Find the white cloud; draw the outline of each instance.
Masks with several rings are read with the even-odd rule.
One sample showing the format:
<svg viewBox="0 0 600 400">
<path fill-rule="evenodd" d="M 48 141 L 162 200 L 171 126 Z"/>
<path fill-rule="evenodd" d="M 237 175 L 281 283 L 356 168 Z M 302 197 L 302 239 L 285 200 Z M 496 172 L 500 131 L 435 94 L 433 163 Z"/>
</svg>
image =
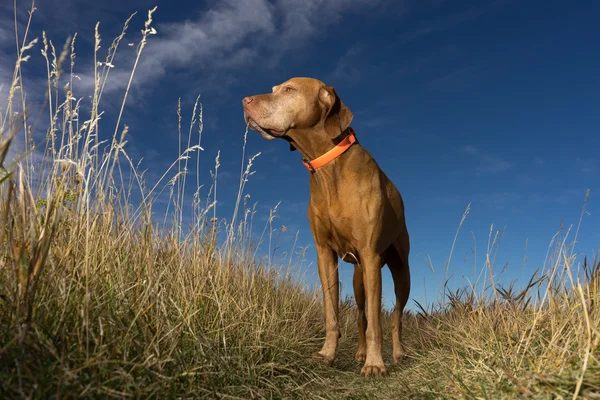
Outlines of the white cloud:
<svg viewBox="0 0 600 400">
<path fill-rule="evenodd" d="M 11 59 L 7 57 L 3 57 L 0 60 L 0 129 L 2 129 L 2 124 L 4 120 L 8 101 L 9 92 L 11 85 L 13 74 L 13 67 L 10 62 L 7 62 Z M 2 133 L 0 131 L 0 136 Z"/>
<path fill-rule="evenodd" d="M 480 78 L 481 74 L 477 67 L 468 65 L 466 65 L 447 72 L 442 76 L 435 78 L 428 82 L 426 87 L 430 90 L 435 91 L 462 91 L 467 87 L 472 86 L 473 82 Z"/>
<path fill-rule="evenodd" d="M 353 44 L 341 58 L 337 62 L 330 76 L 336 80 L 342 80 L 344 79 L 350 82 L 357 81 L 360 77 L 361 73 L 359 68 L 357 65 L 357 61 L 362 55 L 364 51 L 364 45 L 360 44 Z"/>
<path fill-rule="evenodd" d="M 273 68 L 291 51 L 300 51 L 317 35 L 322 33 L 333 24 L 339 23 L 344 13 L 369 8 L 385 0 L 253 0 L 224 0 L 209 2 L 205 9 L 194 10 L 187 20 L 179 22 L 164 22 L 160 6 L 154 15 L 153 25 L 159 33 L 150 37 L 142 55 L 133 83 L 139 88 L 132 95 L 140 96 L 140 87 L 153 87 L 168 74 L 185 74 L 191 71 L 202 71 L 206 77 L 220 77 L 211 80 L 225 86 L 237 75 L 225 72 L 238 70 L 243 66 L 260 65 Z M 75 73 L 81 78 L 74 81 L 74 93 L 77 98 L 91 95 L 94 87 L 93 62 L 88 55 L 90 51 L 95 23 L 99 20 L 102 40 L 99 58 L 103 60 L 112 38 L 120 31 L 114 16 L 108 11 L 117 6 L 126 13 L 139 11 L 131 22 L 127 34 L 119 48 L 104 91 L 108 95 L 123 91 L 127 85 L 135 57 L 136 46 L 127 46 L 128 42 L 138 44 L 141 37 L 140 31 L 146 18 L 149 0 L 136 0 L 125 5 L 121 0 L 108 0 L 104 3 L 88 0 L 46 0 L 36 5 L 30 39 L 37 37 L 41 39 L 41 30 L 45 29 L 59 51 L 69 34 L 77 33 Z M 14 53 L 13 14 L 11 5 L 0 5 L 0 37 L 7 40 L 8 46 L 0 46 L 0 84 L 4 84 L 4 92 L 8 90 L 15 58 Z M 39 54 L 41 42 L 32 51 L 32 58 L 28 64 L 42 72 L 42 76 L 28 75 L 26 89 L 29 99 L 44 97 L 46 80 L 44 76 L 45 63 Z M 20 3 L 18 11 L 18 18 L 20 25 L 26 20 L 29 4 Z M 115 102 L 104 100 L 105 107 Z"/>
<path fill-rule="evenodd" d="M 0 48 L 5 46 L 11 43 L 14 43 L 14 27 L 12 30 L 11 27 L 7 22 L 7 20 L 4 20 L 0 19 Z"/>
<path fill-rule="evenodd" d="M 160 22 L 160 7 L 154 16 L 157 35 L 150 37 L 142 55 L 134 80 L 135 85 L 139 85 L 159 79 L 170 71 L 180 69 L 209 72 L 235 69 L 256 63 L 268 68 L 276 67 L 288 51 L 301 51 L 315 36 L 340 20 L 343 13 L 357 11 L 367 6 L 371 7 L 375 4 L 366 0 L 246 0 L 225 0 L 214 3 L 208 10 L 199 10 L 199 17 L 179 22 Z M 105 92 L 123 90 L 127 83 L 135 55 L 135 47 L 121 46 L 115 62 L 115 68 L 111 71 Z M 130 31 L 124 41 L 139 43 L 139 28 L 146 15 L 143 9 L 130 24 Z M 92 75 L 81 74 L 81 81 L 76 82 L 76 90 L 86 92 L 93 88 L 94 80 Z M 103 41 L 105 51 L 108 39 L 104 36 Z M 79 32 L 88 35 L 92 32 Z"/>
<path fill-rule="evenodd" d="M 422 37 L 437 33 L 446 31 L 453 27 L 478 18 L 483 15 L 492 11 L 497 8 L 507 4 L 511 0 L 496 0 L 489 2 L 482 2 L 484 5 L 478 5 L 468 9 L 448 15 L 441 16 L 429 21 L 415 30 L 406 33 L 398 37 L 394 44 L 396 46 L 400 46 L 413 41 Z M 423 2 L 426 7 L 437 7 L 444 1 L 434 1 L 432 2 Z"/>
<path fill-rule="evenodd" d="M 475 169 L 477 175 L 484 175 L 486 174 L 504 172 L 513 168 L 513 164 L 512 163 L 499 157 L 483 152 L 474 145 L 466 145 L 462 147 L 462 151 L 474 157 L 478 160 L 478 164 Z"/>
<path fill-rule="evenodd" d="M 0 112 L 4 115 L 3 111 L 5 110 L 9 90 L 11 85 L 12 77 L 12 72 L 14 67 L 14 63 L 16 59 L 15 54 L 14 24 L 12 15 L 6 5 L 0 5 Z"/>
<path fill-rule="evenodd" d="M 134 79 L 134 84 L 142 86 L 165 76 L 168 71 L 202 71 L 208 76 L 230 70 L 258 64 L 266 68 L 275 68 L 290 51 L 301 51 L 313 39 L 333 25 L 339 23 L 345 13 L 365 11 L 378 7 L 385 11 L 394 10 L 402 14 L 422 3 L 412 0 L 224 0 L 208 2 L 204 9 L 190 9 L 192 13 L 187 20 L 180 22 L 161 22 L 165 18 L 159 5 L 154 23 L 159 35 L 150 37 Z M 136 0 L 125 3 L 120 0 L 108 0 L 101 2 L 90 0 L 46 0 L 36 5 L 38 9 L 34 16 L 42 27 L 54 33 L 55 44 L 77 30 L 79 46 L 88 46 L 93 39 L 93 26 L 99 20 L 105 51 L 118 23 L 114 10 L 117 6 L 122 12 L 139 11 L 132 22 L 126 41 L 138 43 L 139 31 L 153 0 Z M 506 0 L 498 0 L 490 5 L 474 8 L 434 21 L 415 32 L 409 33 L 407 40 L 441 30 L 476 17 L 502 4 Z M 135 54 L 135 48 L 122 45 L 115 61 L 115 67 L 111 72 L 105 92 L 122 91 L 127 84 Z M 77 93 L 89 93 L 94 85 L 93 75 L 81 72 L 91 70 L 90 60 L 78 59 L 81 81 L 77 81 Z M 7 17 L 0 17 L 0 41 L 7 37 L 12 38 L 12 17 L 12 1 L 9 8 L 6 4 L 0 8 Z M 356 77 L 358 71 L 342 63 L 333 76 Z M 427 8 L 437 6 L 440 0 L 427 0 Z M 28 5 L 20 5 L 21 20 L 25 16 Z"/>
<path fill-rule="evenodd" d="M 584 173 L 591 174 L 595 173 L 599 170 L 594 159 L 588 158 L 583 158 L 577 157 L 576 160 L 576 164 L 580 171 Z"/>
<path fill-rule="evenodd" d="M 475 156 L 479 155 L 479 151 L 478 150 L 475 146 L 471 145 L 467 145 L 463 146 L 463 151 L 464 151 L 472 155 L 476 155 Z"/>
</svg>

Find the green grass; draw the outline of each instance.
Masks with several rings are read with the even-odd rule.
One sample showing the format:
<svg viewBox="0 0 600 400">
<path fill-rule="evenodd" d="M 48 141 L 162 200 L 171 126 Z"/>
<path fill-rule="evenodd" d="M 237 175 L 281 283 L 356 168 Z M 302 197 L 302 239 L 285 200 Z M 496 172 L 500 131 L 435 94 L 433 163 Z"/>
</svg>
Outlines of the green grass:
<svg viewBox="0 0 600 400">
<path fill-rule="evenodd" d="M 190 225 L 182 212 L 189 158 L 199 150 L 202 127 L 201 106 L 195 105 L 185 148 L 165 176 L 176 176 L 149 189 L 126 152 L 127 129 L 116 115 L 116 127 L 100 127 L 103 83 L 111 77 L 108 65 L 95 67 L 96 86 L 85 122 L 82 105 L 86 100 L 69 93 L 74 72 L 74 39 L 59 54 L 45 37 L 39 44 L 21 38 L 13 85 L 8 92 L 8 107 L 0 113 L 0 398 L 234 398 L 429 399 L 576 398 L 600 398 L 600 308 L 600 261 L 579 263 L 570 252 L 569 232 L 557 234 L 548 260 L 522 292 L 496 287 L 492 263 L 485 263 L 480 284 L 453 291 L 443 285 L 439 303 L 404 316 L 404 340 L 408 357 L 398 366 L 391 365 L 390 315 L 384 314 L 384 356 L 390 375 L 387 379 L 360 379 L 360 366 L 353 358 L 357 340 L 355 310 L 350 300 L 343 302 L 340 317 L 342 333 L 339 356 L 332 368 L 313 363 L 310 355 L 322 345 L 324 329 L 320 292 L 310 292 L 292 279 L 294 266 L 266 263 L 254 253 L 261 241 L 276 241 L 271 214 L 264 238 L 251 236 L 253 211 L 244 200 L 244 184 L 251 174 L 251 160 L 242 168 L 236 215 L 227 222 L 217 219 L 216 200 L 218 159 L 214 171 L 214 180 L 204 208 L 196 192 Z M 40 45 L 48 61 L 48 90 L 41 111 L 49 116 L 48 126 L 40 128 L 26 103 L 21 67 L 28 54 Z M 152 218 L 153 202 L 160 190 L 170 191 L 170 209 L 162 220 Z M 111 64 L 122 35 L 113 41 L 104 60 L 96 46 L 97 59 Z M 138 51 L 139 58 L 151 29 L 150 13 Z M 33 149 L 33 132 L 45 131 L 46 139 Z M 143 194 L 139 208 L 130 204 L 133 189 Z M 10 165 L 7 154 L 10 147 L 24 156 Z M 487 254 L 491 254 L 496 240 L 492 236 Z M 126 106 L 128 87 L 120 111 Z M 199 131 L 198 145 L 191 142 Z M 127 180 L 124 170 L 134 171 Z"/>
</svg>

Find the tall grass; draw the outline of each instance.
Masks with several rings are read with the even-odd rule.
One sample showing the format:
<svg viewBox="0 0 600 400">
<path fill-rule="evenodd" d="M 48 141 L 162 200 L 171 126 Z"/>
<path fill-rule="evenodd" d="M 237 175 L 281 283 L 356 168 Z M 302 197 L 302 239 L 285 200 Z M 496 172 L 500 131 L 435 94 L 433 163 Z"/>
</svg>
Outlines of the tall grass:
<svg viewBox="0 0 600 400">
<path fill-rule="evenodd" d="M 498 239 L 492 231 L 479 279 L 459 290 L 451 290 L 447 282 L 451 256 L 440 289 L 440 301 L 405 314 L 404 337 L 408 358 L 384 380 L 363 380 L 357 377 L 360 366 L 352 359 L 356 342 L 355 311 L 349 298 L 343 302 L 340 320 L 343 335 L 339 357 L 332 369 L 311 363 L 309 355 L 319 348 L 323 335 L 323 317 L 318 292 L 309 292 L 291 279 L 294 260 L 278 267 L 272 256 L 278 238 L 273 228 L 274 209 L 261 237 L 252 237 L 255 208 L 249 206 L 243 188 L 252 174 L 254 156 L 247 158 L 244 149 L 234 216 L 222 223 L 217 218 L 217 182 L 219 163 L 218 155 L 206 201 L 201 201 L 198 180 L 191 211 L 186 209 L 186 178 L 195 154 L 197 178 L 203 128 L 202 105 L 195 101 L 186 138 L 181 132 L 183 109 L 178 103 L 179 143 L 188 143 L 161 178 L 150 189 L 126 149 L 128 128 L 120 123 L 143 50 L 152 33 L 152 9 L 147 15 L 130 77 L 113 126 L 102 125 L 104 92 L 114 58 L 132 19 L 127 20 L 121 33 L 102 56 L 98 26 L 95 31 L 94 91 L 89 104 L 72 92 L 75 76 L 75 37 L 69 40 L 59 53 L 45 34 L 40 42 L 28 39 L 28 28 L 19 41 L 14 77 L 0 124 L 0 395 L 4 398 L 133 397 L 254 398 L 431 398 L 600 397 L 600 363 L 597 356 L 600 342 L 600 260 L 578 262 L 568 242 L 570 231 L 558 234 L 544 266 L 522 290 L 497 285 L 493 253 Z M 47 65 L 47 85 L 44 103 L 37 112 L 47 113 L 47 126 L 37 126 L 42 119 L 26 102 L 22 65 L 39 45 Z M 166 189 L 170 204 L 159 222 L 153 215 L 156 198 Z M 269 259 L 260 258 L 257 248 L 265 240 Z M 386 311 L 384 321 L 389 338 L 391 319 Z M 386 361 L 392 346 L 386 342 Z"/>
<path fill-rule="evenodd" d="M 457 290 L 448 289 L 445 278 L 440 294 L 445 297 L 428 309 L 419 305 L 421 311 L 412 317 L 413 329 L 418 332 L 413 348 L 421 384 L 426 382 L 428 387 L 418 389 L 431 397 L 504 398 L 524 397 L 529 398 L 600 398 L 600 361 L 598 357 L 600 342 L 600 260 L 597 255 L 591 263 L 585 256 L 581 264 L 577 264 L 574 249 L 580 219 L 574 239 L 570 228 L 562 229 L 553 237 L 544 265 L 533 274 L 523 288 L 517 289 L 514 281 L 504 287 L 498 284 L 499 277 L 493 260 L 501 233 L 491 227 L 484 262 L 473 282 Z M 461 224 L 468 211 L 468 206 Z"/>
<path fill-rule="evenodd" d="M 290 383 L 310 379 L 311 373 L 295 366 L 300 355 L 312 348 L 319 331 L 320 312 L 316 297 L 293 284 L 290 275 L 267 266 L 254 254 L 248 227 L 252 216 L 246 211 L 240 224 L 228 224 L 228 245 L 220 247 L 217 240 L 218 223 L 208 212 L 216 207 L 214 200 L 203 208 L 197 192 L 194 197 L 192 226 L 184 230 L 185 183 L 190 156 L 199 155 L 202 126 L 201 104 L 194 104 L 187 145 L 156 185 L 149 190 L 125 149 L 128 127 L 120 124 L 136 69 L 149 36 L 153 34 L 151 10 L 148 14 L 132 71 L 112 129 L 101 124 L 103 91 L 110 75 L 113 58 L 129 26 L 130 18 L 103 58 L 100 54 L 100 36 L 97 25 L 95 35 L 94 93 L 88 106 L 71 91 L 75 74 L 74 37 L 58 55 L 53 44 L 44 34 L 41 46 L 48 72 L 45 111 L 49 122 L 39 147 L 34 147 L 35 126 L 26 106 L 21 69 L 36 41 L 21 47 L 2 127 L 1 163 L 6 166 L 9 146 L 23 135 L 19 151 L 30 156 L 1 172 L 0 290 L 2 389 L 8 397 L 56 395 L 99 396 L 145 396 L 159 393 L 186 394 L 192 388 L 199 394 L 213 395 L 221 391 L 245 396 L 295 386 Z M 154 199 L 165 189 L 169 192 L 169 204 L 162 225 L 152 217 Z M 242 173 L 238 203 L 243 196 L 243 185 L 250 174 L 252 158 Z M 137 189 L 139 206 L 132 205 L 131 194 Z M 64 62 L 70 59 L 70 71 L 64 72 Z M 211 191 L 216 194 L 216 178 Z M 90 113 L 84 120 L 84 108 Z"/>
</svg>

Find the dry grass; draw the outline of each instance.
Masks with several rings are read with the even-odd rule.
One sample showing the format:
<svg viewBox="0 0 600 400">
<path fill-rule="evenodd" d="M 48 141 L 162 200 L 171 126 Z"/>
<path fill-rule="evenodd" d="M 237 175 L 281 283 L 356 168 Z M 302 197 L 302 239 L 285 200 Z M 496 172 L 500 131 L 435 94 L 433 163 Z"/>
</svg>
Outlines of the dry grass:
<svg viewBox="0 0 600 400">
<path fill-rule="evenodd" d="M 184 222 L 185 177 L 191 155 L 199 153 L 202 130 L 201 104 L 195 104 L 186 146 L 164 176 L 176 176 L 149 189 L 124 149 L 127 130 L 119 121 L 127 100 L 128 86 L 111 136 L 103 138 L 106 127 L 100 128 L 103 89 L 122 35 L 114 40 L 103 62 L 95 66 L 96 87 L 84 121 L 84 101 L 71 92 L 74 73 L 73 39 L 59 54 L 44 36 L 41 46 L 48 61 L 48 87 L 43 111 L 49 115 L 43 146 L 33 149 L 37 119 L 26 106 L 20 67 L 35 44 L 22 40 L 7 104 L 0 117 L 0 397 L 5 398 L 131 398 L 457 398 L 600 398 L 600 306 L 600 261 L 578 265 L 568 243 L 568 231 L 557 236 L 543 270 L 536 273 L 524 290 L 496 287 L 493 263 L 488 256 L 479 283 L 453 292 L 444 283 L 438 304 L 405 316 L 405 341 L 409 357 L 398 367 L 390 366 L 391 377 L 381 380 L 364 380 L 358 377 L 359 366 L 352 358 L 356 341 L 354 310 L 349 300 L 342 303 L 342 339 L 340 355 L 332 369 L 311 363 L 310 354 L 320 346 L 324 330 L 319 296 L 295 284 L 287 268 L 264 264 L 256 255 L 257 240 L 250 235 L 253 211 L 245 202 L 243 186 L 252 173 L 251 161 L 243 165 L 235 216 L 221 225 L 216 218 L 217 160 L 212 187 L 204 207 L 195 193 L 191 224 Z M 170 191 L 170 208 L 161 222 L 152 219 L 153 199 L 164 188 Z M 150 12 L 138 50 L 138 60 L 148 37 L 153 33 Z M 22 159 L 9 165 L 8 150 L 16 144 Z M 130 204 L 133 187 L 142 194 L 139 208 Z M 491 233 L 487 254 L 493 254 L 496 238 Z M 391 344 L 386 343 L 386 359 L 389 363 Z M 387 314 L 385 333 L 391 331 Z M 62 70 L 69 61 L 69 72 Z"/>
</svg>

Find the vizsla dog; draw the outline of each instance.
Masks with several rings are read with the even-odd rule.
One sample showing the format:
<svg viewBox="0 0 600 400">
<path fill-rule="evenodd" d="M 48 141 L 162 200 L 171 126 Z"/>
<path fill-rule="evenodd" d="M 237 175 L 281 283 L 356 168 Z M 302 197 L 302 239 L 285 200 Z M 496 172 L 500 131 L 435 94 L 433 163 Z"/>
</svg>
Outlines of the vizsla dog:
<svg viewBox="0 0 600 400">
<path fill-rule="evenodd" d="M 358 341 L 356 359 L 364 363 L 360 374 L 364 376 L 385 376 L 386 371 L 382 356 L 382 339 L 381 316 L 382 286 L 381 268 L 387 263 L 393 277 L 396 299 L 393 321 L 392 337 L 394 362 L 398 363 L 404 353 L 401 341 L 402 324 L 401 317 L 410 293 L 409 250 L 409 237 L 406 226 L 402 197 L 366 149 L 360 145 L 350 125 L 353 115 L 340 99 L 333 88 L 316 79 L 308 78 L 294 78 L 272 88 L 272 93 L 246 97 L 243 101 L 245 119 L 248 125 L 269 140 L 280 138 L 289 141 L 291 150 L 298 150 L 304 158 L 304 164 L 310 172 L 310 197 L 308 216 L 316 247 L 319 274 L 322 285 L 325 315 L 326 337 L 323 347 L 314 357 L 331 366 L 336 355 L 340 333 L 338 321 L 339 296 L 338 257 L 354 265 L 353 287 L 358 310 Z M 365 316 L 365 300 L 368 306 Z"/>
</svg>

